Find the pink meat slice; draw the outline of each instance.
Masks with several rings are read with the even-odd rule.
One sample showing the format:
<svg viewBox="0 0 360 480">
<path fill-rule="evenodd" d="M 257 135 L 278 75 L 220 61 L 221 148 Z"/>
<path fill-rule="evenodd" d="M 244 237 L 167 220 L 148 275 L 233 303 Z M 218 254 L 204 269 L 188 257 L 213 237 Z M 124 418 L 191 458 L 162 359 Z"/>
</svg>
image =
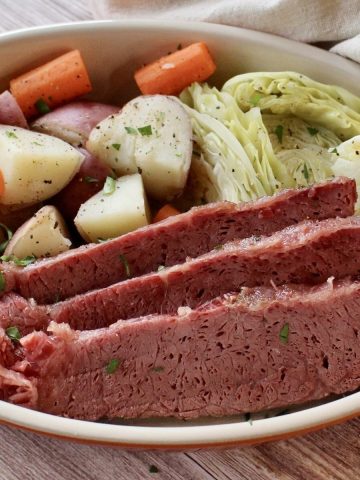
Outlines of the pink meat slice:
<svg viewBox="0 0 360 480">
<path fill-rule="evenodd" d="M 332 394 L 344 394 L 360 387 L 360 282 L 346 279 L 338 282 L 329 281 L 317 286 L 291 285 L 276 287 L 243 288 L 240 293 L 228 294 L 203 305 L 195 310 L 181 309 L 178 314 L 150 316 L 125 322 L 119 321 L 108 328 L 84 332 L 72 332 L 68 326 L 51 325 L 52 333 L 36 332 L 21 339 L 20 358 L 10 366 L 0 369 L 0 389 L 5 399 L 16 403 L 23 400 L 23 390 L 27 389 L 29 399 L 27 406 L 49 413 L 79 419 L 95 420 L 105 417 L 140 418 L 169 416 L 188 419 L 203 416 L 219 416 L 253 412 L 299 404 L 327 397 Z"/>
<path fill-rule="evenodd" d="M 38 330 L 45 329 L 50 321 L 58 323 L 69 323 L 72 328 L 78 330 L 90 330 L 108 326 L 119 319 L 124 320 L 155 313 L 173 314 L 180 306 L 196 308 L 203 303 L 231 291 L 239 291 L 243 286 L 253 287 L 263 285 L 281 285 L 288 282 L 297 283 L 319 284 L 331 276 L 338 278 L 360 274 L 360 216 L 319 221 L 307 221 L 275 233 L 269 237 L 251 237 L 247 239 L 227 243 L 222 248 L 175 266 L 150 274 L 120 282 L 109 287 L 92 291 L 50 306 L 38 305 L 12 293 L 10 299 L 6 294 L 0 305 L 0 326 L 4 328 L 16 324 L 24 334 L 34 329 Z M 121 266 L 121 259 L 117 259 L 118 265 Z"/>
<path fill-rule="evenodd" d="M 156 271 L 160 265 L 171 266 L 185 261 L 187 257 L 196 257 L 210 251 L 217 246 L 235 239 L 241 239 L 254 235 L 269 235 L 289 225 L 296 224 L 307 218 L 320 220 L 331 217 L 346 217 L 353 214 L 356 200 L 356 185 L 354 181 L 346 178 L 339 178 L 332 181 L 304 189 L 283 191 L 275 196 L 244 204 L 236 204 L 225 202 L 211 204 L 193 209 L 186 213 L 179 215 L 100 244 L 92 244 L 75 249 L 53 258 L 39 261 L 25 268 L 4 267 L 7 284 L 6 291 L 12 290 L 27 298 L 34 298 L 38 303 L 48 304 L 91 290 L 108 286 L 128 278 L 128 272 L 134 277 Z"/>
</svg>

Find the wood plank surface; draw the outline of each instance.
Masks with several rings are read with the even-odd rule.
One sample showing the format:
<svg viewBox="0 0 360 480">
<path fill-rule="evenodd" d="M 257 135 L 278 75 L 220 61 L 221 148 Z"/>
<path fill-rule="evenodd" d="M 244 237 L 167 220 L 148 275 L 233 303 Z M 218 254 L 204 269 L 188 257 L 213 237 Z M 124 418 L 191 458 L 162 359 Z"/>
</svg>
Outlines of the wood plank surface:
<svg viewBox="0 0 360 480">
<path fill-rule="evenodd" d="M 5 427 L 0 427 L 0 480 L 145 480 L 149 479 L 174 480 L 186 479 L 191 480 L 235 480 L 360 480 L 360 418 L 335 427 L 300 438 L 241 449 L 218 450 L 187 453 L 175 452 L 147 452 L 125 451 L 118 449 L 89 446 L 55 440 Z M 38 25 L 92 19 L 88 0 L 0 0 L 0 31 L 4 31 Z M 158 473 L 150 473 L 149 469 L 152 464 L 158 468 Z"/>
</svg>

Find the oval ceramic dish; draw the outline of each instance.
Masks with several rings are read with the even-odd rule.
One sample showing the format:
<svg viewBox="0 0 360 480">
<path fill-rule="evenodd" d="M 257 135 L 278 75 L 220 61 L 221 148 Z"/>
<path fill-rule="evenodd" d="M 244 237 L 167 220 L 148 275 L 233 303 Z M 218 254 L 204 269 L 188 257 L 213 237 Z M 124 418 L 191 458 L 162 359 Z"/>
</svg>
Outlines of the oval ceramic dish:
<svg viewBox="0 0 360 480">
<path fill-rule="evenodd" d="M 322 82 L 338 84 L 360 95 L 360 67 L 349 61 L 316 48 L 266 34 L 218 25 L 194 23 L 167 23 L 140 21 L 128 22 L 90 22 L 31 29 L 0 35 L 1 90 L 7 88 L 9 79 L 17 74 L 73 48 L 81 50 L 92 79 L 96 99 L 100 101 L 122 102 L 138 95 L 132 75 L 137 67 L 148 61 L 175 49 L 180 43 L 184 45 L 201 40 L 207 43 L 218 67 L 212 83 L 219 85 L 237 73 L 253 71 L 296 70 Z M 246 422 L 243 417 L 230 417 L 187 422 L 153 420 L 145 422 L 128 422 L 109 424 L 86 422 L 57 417 L 29 410 L 0 401 L 0 422 L 60 438 L 127 447 L 181 449 L 233 445 L 245 445 L 283 438 L 307 432 L 340 422 L 360 414 L 360 392 L 345 397 L 307 406 L 292 412 L 274 412 L 272 416 L 258 415 Z"/>
</svg>

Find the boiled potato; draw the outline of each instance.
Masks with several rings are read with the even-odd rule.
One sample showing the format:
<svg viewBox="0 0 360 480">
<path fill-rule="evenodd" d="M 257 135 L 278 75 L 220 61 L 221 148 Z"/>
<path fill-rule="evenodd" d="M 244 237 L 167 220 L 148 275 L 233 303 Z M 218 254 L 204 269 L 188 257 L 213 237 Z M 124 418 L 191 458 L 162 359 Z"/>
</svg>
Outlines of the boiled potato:
<svg viewBox="0 0 360 480">
<path fill-rule="evenodd" d="M 180 103 L 172 97 L 160 95 L 138 97 L 126 104 L 120 112 L 109 117 L 101 122 L 92 130 L 87 145 L 87 149 L 109 165 L 119 176 L 139 172 L 142 176 L 146 192 L 155 199 L 168 201 L 181 194 L 186 182 L 191 162 L 192 148 L 192 130 L 190 118 Z"/>
<path fill-rule="evenodd" d="M 4 191 L 0 196 L 0 205 L 28 205 L 40 202 L 54 195 L 67 185 L 80 168 L 84 156 L 77 150 L 60 139 L 21 128 L 0 125 L 0 169 L 4 182 Z"/>
<path fill-rule="evenodd" d="M 116 237 L 134 230 L 143 226 L 148 225 L 150 218 L 149 210 L 141 176 L 137 174 L 124 176 L 116 180 L 108 177 L 103 190 L 96 194 L 81 206 L 75 220 L 75 224 L 79 232 L 86 241 L 92 242 L 96 242 L 102 239 L 107 239 Z"/>
<path fill-rule="evenodd" d="M 68 237 L 68 232 L 64 221 L 58 210 L 52 206 L 46 206 L 41 209 L 23 225 L 16 231 L 6 248 L 5 255 L 13 255 L 18 258 L 24 258 L 28 256 L 35 256 L 36 258 L 53 256 L 68 250 L 71 246 L 71 242 Z"/>
<path fill-rule="evenodd" d="M 79 172 L 74 177 L 69 184 L 56 195 L 51 201 L 60 211 L 66 220 L 73 221 L 81 205 L 103 188 L 104 180 L 112 173 L 110 168 L 84 149 L 79 149 L 84 155 L 84 160 L 81 165 Z"/>
</svg>

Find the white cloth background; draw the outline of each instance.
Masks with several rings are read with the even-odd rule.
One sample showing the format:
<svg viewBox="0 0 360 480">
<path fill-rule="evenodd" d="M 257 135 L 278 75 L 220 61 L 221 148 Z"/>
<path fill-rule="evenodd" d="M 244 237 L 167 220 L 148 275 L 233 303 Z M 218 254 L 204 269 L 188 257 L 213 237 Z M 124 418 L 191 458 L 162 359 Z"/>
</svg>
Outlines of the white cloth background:
<svg viewBox="0 0 360 480">
<path fill-rule="evenodd" d="M 331 50 L 336 53 L 360 62 L 360 0 L 92 0 L 92 9 L 96 18 L 105 19 L 140 19 L 177 20 L 184 20 L 205 21 L 247 28 L 271 33 L 300 41 L 313 43 L 323 41 L 339 42 Z"/>
</svg>

